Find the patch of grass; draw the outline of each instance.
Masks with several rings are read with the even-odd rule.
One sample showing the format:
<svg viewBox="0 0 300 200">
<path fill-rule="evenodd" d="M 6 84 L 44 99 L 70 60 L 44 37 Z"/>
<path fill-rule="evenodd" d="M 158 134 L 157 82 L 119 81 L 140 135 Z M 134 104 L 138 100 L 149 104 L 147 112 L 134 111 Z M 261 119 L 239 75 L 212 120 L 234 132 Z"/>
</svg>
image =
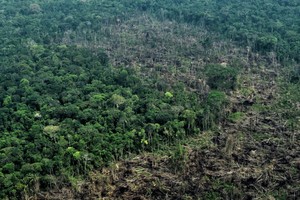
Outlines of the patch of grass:
<svg viewBox="0 0 300 200">
<path fill-rule="evenodd" d="M 183 170 L 184 167 L 187 159 L 187 152 L 184 146 L 180 144 L 178 144 L 176 150 L 172 152 L 171 157 L 172 166 L 174 167 L 175 171 L 179 171 Z"/>
<path fill-rule="evenodd" d="M 209 192 L 205 194 L 203 199 L 208 200 L 219 200 L 223 199 L 225 194 L 227 195 L 225 196 L 231 196 L 234 192 L 234 190 L 235 186 L 231 183 L 225 182 L 218 179 L 216 180 L 211 180 L 213 184 L 212 187 L 212 191 Z"/>
<path fill-rule="evenodd" d="M 192 148 L 199 149 L 204 149 L 213 147 L 215 145 L 212 140 L 215 135 L 216 134 L 212 131 L 206 131 L 201 134 L 197 135 L 196 137 L 190 138 L 185 141 L 186 144 Z"/>
<path fill-rule="evenodd" d="M 273 197 L 277 200 L 284 200 L 288 199 L 288 197 L 287 192 L 283 189 L 278 189 L 280 190 L 273 191 L 268 197 L 272 196 Z"/>
<path fill-rule="evenodd" d="M 251 108 L 252 111 L 261 112 L 265 112 L 271 109 L 270 106 L 266 106 L 262 104 L 261 105 L 258 101 L 258 103 L 254 104 Z"/>
<path fill-rule="evenodd" d="M 234 112 L 236 113 L 231 113 L 228 118 L 231 122 L 238 122 L 242 120 L 243 118 L 244 120 L 245 114 L 246 113 L 240 112 Z"/>
<path fill-rule="evenodd" d="M 270 137 L 270 136 L 264 133 L 253 133 L 252 136 L 255 140 L 260 142 L 266 139 L 269 139 Z"/>
<path fill-rule="evenodd" d="M 231 183 L 226 182 L 222 181 L 221 181 L 217 179 L 213 184 L 213 188 L 217 190 L 223 189 L 224 191 L 228 192 L 232 192 L 234 188 L 234 185 Z"/>
<path fill-rule="evenodd" d="M 192 200 L 195 199 L 191 196 L 186 194 L 181 198 L 184 200 Z"/>
<path fill-rule="evenodd" d="M 255 93 L 254 89 L 251 87 L 247 87 L 249 88 L 243 87 L 245 88 L 242 88 L 238 91 L 244 96 L 249 96 L 254 93 Z"/>
<path fill-rule="evenodd" d="M 204 199 L 209 200 L 221 200 L 222 199 L 219 193 L 217 192 L 210 192 L 206 194 L 205 195 Z"/>
<path fill-rule="evenodd" d="M 237 137 L 238 141 L 243 141 L 245 138 L 245 134 L 241 132 L 238 132 Z"/>
<path fill-rule="evenodd" d="M 294 167 L 290 167 L 292 168 L 289 168 L 289 171 L 295 178 L 298 174 L 298 169 Z M 300 185 L 299 188 L 300 189 Z M 300 190 L 299 190 L 299 191 L 300 191 Z"/>
</svg>

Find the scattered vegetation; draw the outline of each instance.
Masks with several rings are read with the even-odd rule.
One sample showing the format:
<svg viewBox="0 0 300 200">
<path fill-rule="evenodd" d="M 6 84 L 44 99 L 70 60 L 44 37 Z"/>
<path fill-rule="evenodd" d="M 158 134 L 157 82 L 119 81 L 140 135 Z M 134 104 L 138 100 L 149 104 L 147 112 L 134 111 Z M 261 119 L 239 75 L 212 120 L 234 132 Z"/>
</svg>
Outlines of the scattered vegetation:
<svg viewBox="0 0 300 200">
<path fill-rule="evenodd" d="M 236 113 L 231 113 L 228 118 L 229 120 L 233 122 L 237 122 L 243 120 L 243 119 L 245 116 L 245 114 L 241 112 L 234 112 Z"/>
<path fill-rule="evenodd" d="M 47 191 L 70 188 L 72 195 L 64 198 L 76 198 L 89 190 L 98 181 L 106 187 L 98 198 L 104 196 L 111 197 L 136 191 L 152 197 L 162 198 L 171 191 L 170 185 L 175 187 L 180 195 L 192 199 L 196 197 L 208 199 L 239 199 L 243 196 L 254 198 L 253 189 L 259 190 L 260 197 L 269 198 L 288 199 L 299 191 L 297 173 L 299 169 L 300 81 L 299 59 L 300 49 L 300 23 L 298 15 L 300 3 L 295 0 L 286 1 L 268 0 L 262 2 L 257 0 L 251 1 L 229 0 L 225 1 L 139 0 L 47 0 L 12 1 L 0 0 L 0 152 L 0 199 L 42 199 Z M 178 143 L 172 150 L 168 158 L 157 158 L 161 164 L 158 169 L 168 173 L 168 177 L 154 172 L 156 161 L 146 157 L 135 162 L 112 167 L 111 163 L 125 158 L 130 155 L 161 150 Z M 118 184 L 117 175 L 124 177 L 133 175 L 142 180 L 141 189 L 132 183 L 126 185 L 122 179 Z M 236 176 L 228 178 L 231 172 L 234 167 L 237 172 Z M 113 191 L 107 185 L 115 183 L 118 187 Z M 107 179 L 113 177 L 110 182 L 103 178 L 108 166 Z M 172 182 L 177 176 L 184 184 Z M 282 157 L 284 147 L 288 156 Z M 240 188 L 249 184 L 254 188 Z M 254 172 L 249 173 L 247 168 L 254 168 Z M 243 137 L 235 136 L 243 131 Z M 200 184 L 209 185 L 206 189 Z M 195 173 L 197 178 L 190 179 Z M 144 163 L 140 167 L 138 161 Z M 102 171 L 100 175 L 94 171 Z M 285 182 L 282 177 L 290 180 Z"/>
</svg>

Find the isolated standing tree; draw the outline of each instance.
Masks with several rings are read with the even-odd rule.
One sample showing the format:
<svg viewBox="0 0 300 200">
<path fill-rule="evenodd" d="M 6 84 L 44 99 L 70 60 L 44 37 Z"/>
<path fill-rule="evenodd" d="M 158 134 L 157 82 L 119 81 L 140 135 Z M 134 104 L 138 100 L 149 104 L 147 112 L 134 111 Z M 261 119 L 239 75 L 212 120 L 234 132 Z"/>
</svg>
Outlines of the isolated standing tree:
<svg viewBox="0 0 300 200">
<path fill-rule="evenodd" d="M 112 103 L 117 107 L 115 108 L 120 108 L 118 107 L 126 102 L 126 99 L 123 97 L 119 95 L 115 94 L 113 94 L 111 98 Z"/>
</svg>

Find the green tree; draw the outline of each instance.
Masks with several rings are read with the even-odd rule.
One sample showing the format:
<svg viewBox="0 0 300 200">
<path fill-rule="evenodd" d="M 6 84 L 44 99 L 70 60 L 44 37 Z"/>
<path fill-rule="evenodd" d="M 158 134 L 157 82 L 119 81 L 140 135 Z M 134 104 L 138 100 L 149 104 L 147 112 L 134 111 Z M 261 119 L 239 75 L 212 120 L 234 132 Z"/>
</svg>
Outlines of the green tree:
<svg viewBox="0 0 300 200">
<path fill-rule="evenodd" d="M 235 89 L 237 85 L 237 76 L 238 72 L 237 69 L 231 67 L 219 65 L 218 64 L 214 64 L 212 65 L 208 65 L 206 66 L 205 73 L 208 79 L 207 82 L 211 89 L 218 90 L 222 90 L 226 91 Z"/>
<path fill-rule="evenodd" d="M 111 98 L 111 102 L 117 107 L 115 108 L 120 108 L 118 107 L 126 102 L 126 99 L 122 96 L 117 94 L 113 94 Z"/>
<path fill-rule="evenodd" d="M 183 118 L 186 119 L 187 123 L 187 128 L 189 133 L 193 133 L 194 131 L 195 126 L 196 114 L 194 111 L 190 110 L 185 110 L 183 113 Z"/>
</svg>

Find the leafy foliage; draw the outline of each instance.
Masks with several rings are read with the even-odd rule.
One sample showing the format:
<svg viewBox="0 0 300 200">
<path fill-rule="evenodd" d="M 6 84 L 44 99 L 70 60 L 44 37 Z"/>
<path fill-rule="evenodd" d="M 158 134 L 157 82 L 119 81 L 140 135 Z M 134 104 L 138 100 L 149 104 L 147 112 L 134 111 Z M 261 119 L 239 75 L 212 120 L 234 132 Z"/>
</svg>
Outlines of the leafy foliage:
<svg viewBox="0 0 300 200">
<path fill-rule="evenodd" d="M 271 52 L 275 53 L 276 59 L 296 65 L 299 60 L 300 49 L 299 22 L 298 16 L 299 2 L 271 0 L 261 1 L 240 1 L 236 0 L 222 1 L 209 0 L 205 1 L 159 0 L 102 0 L 54 0 L 16 1 L 0 0 L 0 75 L 0 199 L 20 199 L 28 194 L 62 183 L 75 184 L 80 177 L 87 175 L 89 171 L 106 165 L 111 161 L 125 156 L 130 152 L 137 152 L 156 149 L 162 144 L 168 144 L 212 127 L 223 119 L 222 111 L 228 103 L 226 92 L 235 88 L 238 71 L 235 67 L 223 66 L 218 64 L 206 65 L 204 72 L 208 84 L 212 90 L 204 90 L 201 94 L 188 90 L 183 80 L 174 78 L 180 72 L 187 72 L 192 76 L 196 73 L 191 65 L 195 56 L 209 55 L 217 40 L 214 36 L 199 38 L 199 41 L 186 37 L 187 23 L 194 28 L 194 35 L 198 35 L 198 29 L 208 29 L 212 34 L 232 40 L 250 48 L 253 52 L 267 55 Z M 110 58 L 123 40 L 130 44 L 150 49 L 163 43 L 159 53 L 152 54 L 145 50 L 144 55 L 151 63 L 158 62 L 163 66 L 155 66 L 156 72 L 152 77 L 141 68 L 140 63 L 129 62 L 125 57 L 120 56 L 120 66 L 112 66 Z M 135 29 L 135 25 L 130 27 L 141 34 L 140 43 L 123 30 L 122 21 L 137 17 L 149 16 L 151 27 L 155 27 L 156 23 L 167 19 L 181 24 L 184 30 L 166 28 L 163 37 L 153 30 Z M 282 98 L 277 106 L 281 109 L 294 126 L 298 123 L 297 112 L 289 112 L 287 108 L 291 106 L 296 109 L 298 105 L 299 70 L 294 70 L 289 77 L 290 83 L 284 93 L 286 98 Z M 174 155 L 174 161 L 184 161 L 186 151 L 180 145 Z M 110 40 L 110 46 L 103 50 L 98 42 Z M 180 42 L 167 36 L 171 34 L 181 35 Z M 172 62 L 165 63 L 161 60 L 167 54 Z M 171 51 L 167 44 L 176 43 Z M 185 47 L 183 38 L 191 42 Z M 171 75 L 164 77 L 164 73 L 169 70 Z M 125 45 L 124 54 L 131 47 Z M 114 25 L 114 33 L 109 25 Z"/>
<path fill-rule="evenodd" d="M 225 91 L 232 90 L 236 87 L 237 79 L 237 69 L 235 69 L 231 67 L 227 67 L 220 65 L 209 65 L 207 66 L 206 67 L 206 71 L 205 73 L 208 78 L 208 84 L 212 89 L 225 90 Z"/>
<path fill-rule="evenodd" d="M 114 159 L 118 159 L 130 152 L 138 152 L 142 150 L 152 149 L 160 143 L 169 143 L 188 134 L 192 134 L 196 131 L 195 127 L 202 123 L 201 117 L 197 119 L 196 111 L 203 108 L 193 99 L 198 99 L 195 94 L 177 88 L 171 92 L 158 90 L 152 86 L 151 80 L 142 80 L 133 72 L 128 73 L 126 69 L 118 69 L 101 62 L 101 57 L 90 50 L 81 47 L 67 46 L 43 45 L 42 49 L 43 53 L 37 55 L 30 52 L 24 52 L 21 59 L 17 58 L 12 55 L 6 57 L 17 66 L 24 65 L 28 66 L 25 71 L 21 68 L 2 68 L 0 80 L 3 85 L 1 92 L 2 99 L 1 103 L 0 128 L 1 132 L 0 155 L 1 177 L 0 181 L 1 191 L 1 198 L 11 195 L 17 198 L 25 188 L 28 193 L 35 191 L 34 185 L 39 183 L 43 187 L 50 187 L 53 180 L 48 179 L 49 175 L 57 177 L 57 181 L 71 181 L 70 177 L 83 175 L 92 169 L 104 166 Z M 120 84 L 119 76 L 126 77 Z M 131 83 L 132 79 L 137 80 L 139 84 Z M 177 98 L 183 94 L 185 95 L 185 99 Z M 85 54 L 81 59 L 76 58 Z M 3 67 L 5 62 L 1 62 Z"/>
</svg>

